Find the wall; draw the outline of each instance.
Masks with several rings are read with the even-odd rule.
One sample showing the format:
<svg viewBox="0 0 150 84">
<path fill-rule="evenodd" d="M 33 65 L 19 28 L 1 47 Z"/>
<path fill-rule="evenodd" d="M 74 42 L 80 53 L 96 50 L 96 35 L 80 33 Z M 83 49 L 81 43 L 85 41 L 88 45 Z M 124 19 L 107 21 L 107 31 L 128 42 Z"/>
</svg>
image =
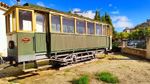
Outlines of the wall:
<svg viewBox="0 0 150 84">
<path fill-rule="evenodd" d="M 146 38 L 146 46 L 147 50 L 146 48 L 147 54 L 147 58 L 150 59 L 150 38 Z"/>
<path fill-rule="evenodd" d="M 147 51 L 144 49 L 132 48 L 133 49 L 129 48 L 123 48 L 122 51 L 124 53 L 126 53 L 139 56 L 146 58 L 147 56 Z"/>
<path fill-rule="evenodd" d="M 5 11 L 0 9 L 0 55 L 5 56 L 7 56 L 7 42 L 6 31 L 5 27 L 6 29 L 5 24 L 5 16 L 3 15 L 5 12 Z"/>
</svg>

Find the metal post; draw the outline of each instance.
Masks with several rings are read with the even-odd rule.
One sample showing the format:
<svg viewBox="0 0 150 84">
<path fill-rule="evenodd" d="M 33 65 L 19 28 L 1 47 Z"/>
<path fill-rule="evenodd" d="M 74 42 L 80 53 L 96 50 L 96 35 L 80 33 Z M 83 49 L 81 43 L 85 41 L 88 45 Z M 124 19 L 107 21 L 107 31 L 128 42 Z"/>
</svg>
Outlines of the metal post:
<svg viewBox="0 0 150 84">
<path fill-rule="evenodd" d="M 36 60 L 34 60 L 34 67 L 37 68 L 38 68 L 38 66 Z"/>
<path fill-rule="evenodd" d="M 25 62 L 23 62 L 23 70 L 25 70 Z"/>
</svg>

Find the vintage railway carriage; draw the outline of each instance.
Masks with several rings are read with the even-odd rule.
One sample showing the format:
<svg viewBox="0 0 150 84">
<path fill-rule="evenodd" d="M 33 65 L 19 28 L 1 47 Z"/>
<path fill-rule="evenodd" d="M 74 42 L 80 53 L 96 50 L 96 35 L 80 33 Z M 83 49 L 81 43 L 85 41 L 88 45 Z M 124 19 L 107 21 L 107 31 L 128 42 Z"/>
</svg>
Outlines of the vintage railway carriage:
<svg viewBox="0 0 150 84">
<path fill-rule="evenodd" d="M 39 59 L 41 59 L 55 55 L 55 56 L 60 53 L 74 53 L 78 51 L 82 51 L 103 49 L 111 49 L 112 35 L 112 30 L 110 25 L 103 22 L 96 21 L 92 19 L 87 18 L 73 14 L 63 12 L 43 7 L 27 3 L 22 6 L 20 5 L 15 5 L 8 10 L 4 15 L 6 16 L 6 21 L 7 41 L 9 46 L 8 49 L 8 56 L 18 63 L 22 62 L 31 61 Z"/>
</svg>

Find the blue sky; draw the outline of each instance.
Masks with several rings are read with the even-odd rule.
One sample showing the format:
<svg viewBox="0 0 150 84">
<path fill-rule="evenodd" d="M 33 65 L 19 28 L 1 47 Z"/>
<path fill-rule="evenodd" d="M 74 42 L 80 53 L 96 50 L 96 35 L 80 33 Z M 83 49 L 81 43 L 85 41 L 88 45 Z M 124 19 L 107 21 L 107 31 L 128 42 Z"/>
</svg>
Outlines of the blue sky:
<svg viewBox="0 0 150 84">
<path fill-rule="evenodd" d="M 146 22 L 147 19 L 150 19 L 150 0 L 21 0 L 21 5 L 28 2 L 29 3 L 35 4 L 47 7 L 58 10 L 66 12 L 70 9 L 73 11 L 81 10 L 82 11 L 89 11 L 86 13 L 79 14 L 86 17 L 93 18 L 95 13 L 95 11 L 90 11 L 93 10 L 103 8 L 100 12 L 101 12 L 101 17 L 107 10 L 107 13 L 111 16 L 113 23 L 114 26 L 116 31 L 120 32 L 126 27 L 131 27 L 131 28 L 143 22 Z M 17 3 L 16 0 L 0 0 L 3 2 L 11 6 Z"/>
</svg>

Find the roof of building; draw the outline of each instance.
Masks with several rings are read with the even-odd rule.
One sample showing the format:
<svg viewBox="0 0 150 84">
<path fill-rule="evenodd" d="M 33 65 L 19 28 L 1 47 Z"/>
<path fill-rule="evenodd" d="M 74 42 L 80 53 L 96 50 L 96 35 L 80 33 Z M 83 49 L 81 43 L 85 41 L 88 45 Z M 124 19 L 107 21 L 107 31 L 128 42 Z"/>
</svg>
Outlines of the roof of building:
<svg viewBox="0 0 150 84">
<path fill-rule="evenodd" d="M 0 2 L 0 9 L 5 10 L 5 11 L 9 9 L 10 7 L 10 6 L 2 2 Z"/>
<path fill-rule="evenodd" d="M 136 28 L 131 28 L 127 27 L 122 31 L 129 30 L 134 30 Z"/>
</svg>

